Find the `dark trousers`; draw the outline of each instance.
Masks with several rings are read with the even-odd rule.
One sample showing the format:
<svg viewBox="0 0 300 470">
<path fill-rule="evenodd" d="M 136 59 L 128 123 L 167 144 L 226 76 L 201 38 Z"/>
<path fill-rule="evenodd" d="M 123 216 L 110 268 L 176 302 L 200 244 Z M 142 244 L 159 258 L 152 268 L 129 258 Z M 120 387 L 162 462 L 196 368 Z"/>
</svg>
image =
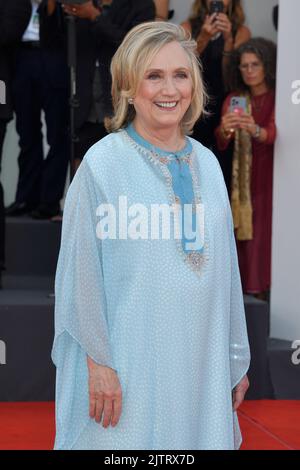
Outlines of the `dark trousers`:
<svg viewBox="0 0 300 470">
<path fill-rule="evenodd" d="M 5 222 L 4 201 L 4 197 L 3 188 L 0 180 L 0 274 L 4 267 L 5 263 Z M 6 131 L 7 121 L 0 119 L 0 172 L 1 170 L 2 152 L 5 135 Z"/>
<path fill-rule="evenodd" d="M 48 73 L 47 53 L 40 48 L 26 49 L 21 47 L 17 53 L 15 76 L 13 83 L 13 97 L 16 116 L 16 128 L 19 135 L 20 154 L 18 159 L 19 169 L 19 176 L 16 195 L 16 202 L 25 202 L 34 207 L 40 204 L 57 204 L 63 196 L 69 159 L 68 112 L 68 92 L 65 86 L 57 86 L 53 81 L 53 77 L 63 73 L 59 66 L 52 75 Z M 45 159 L 44 158 L 41 116 L 42 109 L 44 111 L 47 130 L 47 141 L 50 148 Z"/>
</svg>

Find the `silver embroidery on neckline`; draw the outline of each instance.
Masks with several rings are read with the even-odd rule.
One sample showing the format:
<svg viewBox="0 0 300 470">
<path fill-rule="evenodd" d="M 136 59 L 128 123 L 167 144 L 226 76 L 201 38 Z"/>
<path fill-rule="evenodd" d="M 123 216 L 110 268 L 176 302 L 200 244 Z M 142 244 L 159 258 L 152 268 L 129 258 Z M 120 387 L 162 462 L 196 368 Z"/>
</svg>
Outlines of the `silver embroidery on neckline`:
<svg viewBox="0 0 300 470">
<path fill-rule="evenodd" d="M 166 156 L 159 155 L 156 151 L 150 150 L 139 144 L 124 130 L 122 133 L 127 142 L 138 151 L 138 153 L 147 158 L 150 162 L 159 167 L 165 178 L 168 191 L 169 205 L 178 204 L 178 196 L 175 195 L 172 184 L 172 176 L 167 166 L 170 161 L 174 159 L 174 157 L 166 155 Z M 177 248 L 185 263 L 197 274 L 201 276 L 205 265 L 206 265 L 209 259 L 209 252 L 207 236 L 207 231 L 205 231 L 205 238 L 204 242 L 203 253 L 195 252 L 188 253 L 183 250 L 182 244 L 180 239 L 175 239 Z M 202 204 L 197 172 L 195 171 L 196 159 L 195 151 L 193 146 L 192 151 L 178 158 L 178 160 L 184 161 L 189 164 L 189 167 L 191 172 L 194 195 L 194 204 Z"/>
</svg>

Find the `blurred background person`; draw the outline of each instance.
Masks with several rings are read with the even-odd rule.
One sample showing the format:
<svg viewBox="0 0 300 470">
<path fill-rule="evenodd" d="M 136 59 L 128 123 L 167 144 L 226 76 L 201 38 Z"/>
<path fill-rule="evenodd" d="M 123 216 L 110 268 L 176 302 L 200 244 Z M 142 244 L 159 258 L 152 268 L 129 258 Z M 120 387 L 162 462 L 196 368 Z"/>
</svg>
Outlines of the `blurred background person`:
<svg viewBox="0 0 300 470">
<path fill-rule="evenodd" d="M 220 0 L 218 3 L 211 0 L 197 0 L 193 3 L 191 16 L 182 25 L 185 29 L 189 31 L 197 43 L 197 49 L 203 68 L 203 75 L 204 79 L 210 99 L 207 109 L 210 114 L 195 124 L 193 137 L 208 147 L 212 149 L 218 158 L 222 168 L 227 187 L 229 187 L 230 176 L 231 172 L 231 161 L 227 156 L 218 152 L 215 143 L 214 131 L 218 124 L 220 119 L 222 104 L 226 95 L 225 86 L 226 67 L 232 52 L 249 39 L 251 35 L 249 30 L 245 25 L 245 15 L 240 0 Z M 219 13 L 213 13 L 213 11 L 224 9 Z"/>
<path fill-rule="evenodd" d="M 6 131 L 7 123 L 12 119 L 13 115 L 11 91 L 11 84 L 13 69 L 13 58 L 16 45 L 21 39 L 30 18 L 31 10 L 31 5 L 30 0 L 0 0 L 0 79 L 3 83 L 4 99 L 4 103 L 0 104 L 0 171 L 1 169 L 1 161 L 3 145 Z M 2 185 L 0 181 L 0 288 L 1 286 L 1 275 L 5 262 L 5 227 L 4 204 L 4 197 Z"/>
<path fill-rule="evenodd" d="M 112 57 L 128 31 L 137 24 L 155 19 L 155 6 L 153 0 L 113 0 L 109 2 L 98 2 L 88 1 L 82 4 L 59 5 L 55 0 L 43 0 L 40 10 L 42 37 L 46 43 L 54 43 L 61 46 L 66 43 L 66 29 L 65 14 L 76 16 L 77 69 L 76 73 L 78 106 L 75 116 L 75 131 L 77 139 L 75 146 L 75 164 L 77 168 L 88 149 L 96 142 L 107 134 L 104 124 L 105 117 L 112 114 L 110 65 Z"/>
<path fill-rule="evenodd" d="M 60 201 L 63 195 L 69 158 L 69 150 L 67 129 L 68 115 L 68 80 L 67 69 L 62 52 L 58 49 L 41 47 L 38 8 L 41 0 L 32 0 L 32 13 L 16 54 L 15 70 L 12 87 L 14 107 L 16 115 L 16 127 L 19 138 L 20 153 L 18 158 L 19 172 L 15 201 L 6 210 L 7 216 L 17 216 L 29 213 L 36 218 L 49 218 L 60 213 Z M 44 160 L 42 124 L 41 117 L 44 110 L 49 150 Z"/>
<path fill-rule="evenodd" d="M 271 283 L 271 246 L 272 212 L 273 163 L 274 142 L 276 137 L 275 110 L 276 45 L 272 42 L 261 38 L 255 38 L 240 47 L 232 58 L 231 66 L 229 72 L 229 81 L 232 92 L 226 99 L 223 105 L 222 118 L 220 125 L 216 130 L 217 143 L 220 150 L 226 149 L 230 142 L 234 141 L 234 152 L 232 174 L 232 185 L 231 202 L 235 225 L 240 268 L 244 293 L 254 294 L 261 299 L 267 299 Z M 247 109 L 234 108 L 232 99 L 240 96 L 246 98 Z"/>
<path fill-rule="evenodd" d="M 156 13 L 155 19 L 159 21 L 168 21 L 169 15 L 169 0 L 154 0 L 155 5 Z"/>
</svg>

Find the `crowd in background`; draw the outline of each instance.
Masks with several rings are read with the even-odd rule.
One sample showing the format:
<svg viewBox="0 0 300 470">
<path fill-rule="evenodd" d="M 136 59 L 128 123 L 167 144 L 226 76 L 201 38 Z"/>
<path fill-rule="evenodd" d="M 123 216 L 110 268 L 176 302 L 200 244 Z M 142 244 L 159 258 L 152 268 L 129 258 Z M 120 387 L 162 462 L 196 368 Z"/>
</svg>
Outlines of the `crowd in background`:
<svg viewBox="0 0 300 470">
<path fill-rule="evenodd" d="M 0 158 L 8 121 L 15 115 L 20 151 L 18 158 L 19 173 L 15 201 L 5 209 L 6 216 L 29 215 L 36 219 L 53 219 L 61 217 L 61 206 L 72 149 L 72 163 L 75 171 L 89 147 L 106 135 L 105 118 L 112 115 L 110 63 L 115 52 L 129 30 L 137 24 L 147 21 L 168 21 L 172 17 L 168 0 L 119 0 L 87 1 L 82 4 L 63 4 L 55 0 L 0 0 L 0 79 L 7 83 L 6 104 L 0 106 Z M 192 137 L 213 150 L 221 166 L 232 206 L 243 287 L 245 291 L 265 299 L 270 288 L 272 204 L 273 147 L 277 133 L 274 118 L 275 92 L 276 48 L 272 42 L 262 38 L 251 38 L 241 0 L 226 0 L 215 2 L 208 0 L 194 0 L 190 16 L 181 24 L 195 41 L 208 96 L 207 111 L 195 126 Z M 70 82 L 68 66 L 68 19 L 76 17 L 76 100 L 72 103 L 75 109 L 74 128 L 70 132 Z M 0 184 L 0 273 L 4 266 L 4 213 L 3 190 Z M 49 150 L 44 156 L 41 114 L 44 112 Z"/>
</svg>

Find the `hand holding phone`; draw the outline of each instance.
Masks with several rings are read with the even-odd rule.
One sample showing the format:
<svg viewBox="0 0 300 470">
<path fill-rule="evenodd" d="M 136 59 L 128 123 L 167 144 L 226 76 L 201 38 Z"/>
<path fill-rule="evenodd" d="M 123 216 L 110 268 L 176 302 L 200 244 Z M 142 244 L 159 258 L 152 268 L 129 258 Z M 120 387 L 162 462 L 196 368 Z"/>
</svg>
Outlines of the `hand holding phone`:
<svg viewBox="0 0 300 470">
<path fill-rule="evenodd" d="M 225 10 L 224 4 L 222 0 L 214 0 L 210 2 L 209 9 L 209 18 L 213 20 L 213 25 L 216 31 L 223 34 L 225 41 L 232 40 L 232 24 Z"/>
<path fill-rule="evenodd" d="M 63 2 L 62 7 L 65 13 L 82 19 L 87 19 L 93 22 L 101 13 L 99 9 L 100 8 L 96 8 L 94 2 L 91 0 L 58 0 Z"/>
</svg>

